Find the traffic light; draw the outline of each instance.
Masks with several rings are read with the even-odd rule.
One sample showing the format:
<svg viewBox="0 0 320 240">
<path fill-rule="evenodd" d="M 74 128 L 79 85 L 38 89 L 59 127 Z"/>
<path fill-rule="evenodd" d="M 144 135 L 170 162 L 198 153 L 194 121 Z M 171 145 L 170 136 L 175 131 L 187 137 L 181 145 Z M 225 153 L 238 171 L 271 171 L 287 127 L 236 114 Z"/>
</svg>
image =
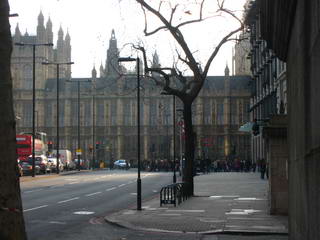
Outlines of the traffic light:
<svg viewBox="0 0 320 240">
<path fill-rule="evenodd" d="M 50 141 L 48 143 L 48 151 L 51 152 L 52 152 L 53 147 L 53 143 L 54 142 Z"/>
<path fill-rule="evenodd" d="M 100 145 L 100 142 L 96 142 L 96 149 L 99 149 Z"/>
</svg>

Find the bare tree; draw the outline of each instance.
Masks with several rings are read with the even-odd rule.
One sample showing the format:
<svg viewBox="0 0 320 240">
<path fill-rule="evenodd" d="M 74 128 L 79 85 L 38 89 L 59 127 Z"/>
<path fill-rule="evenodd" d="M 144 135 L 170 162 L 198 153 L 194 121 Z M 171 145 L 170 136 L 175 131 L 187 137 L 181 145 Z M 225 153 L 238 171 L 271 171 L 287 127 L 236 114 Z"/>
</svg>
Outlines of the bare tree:
<svg viewBox="0 0 320 240">
<path fill-rule="evenodd" d="M 25 230 L 20 192 L 20 188 L 17 164 L 16 146 L 15 133 L 16 135 L 15 124 L 15 118 L 13 108 L 12 83 L 10 67 L 11 60 L 12 44 L 9 20 L 9 5 L 7 0 L 0 0 L 0 117 L 0 169 L 0 239 L 11 240 L 22 240 L 27 239 Z"/>
<path fill-rule="evenodd" d="M 176 95 L 183 103 L 183 116 L 185 123 L 185 149 L 186 165 L 184 169 L 183 180 L 186 182 L 188 195 L 193 195 L 194 191 L 193 176 L 193 164 L 195 144 L 194 143 L 195 138 L 192 123 L 192 103 L 198 95 L 203 86 L 213 59 L 216 57 L 221 47 L 227 42 L 231 40 L 235 40 L 234 35 L 244 29 L 244 24 L 236 13 L 225 7 L 225 0 L 217 0 L 217 11 L 210 15 L 205 14 L 206 0 L 185 1 L 183 6 L 182 4 L 184 1 L 170 1 L 160 0 L 156 1 L 146 0 L 135 0 L 140 6 L 144 15 L 144 32 L 145 36 L 155 35 L 161 31 L 168 31 L 181 49 L 176 51 L 176 57 L 177 61 L 170 67 L 157 67 L 151 66 L 147 60 L 147 54 L 146 49 L 142 46 L 135 47 L 142 52 L 144 64 L 145 74 L 150 76 L 150 73 L 157 73 L 162 78 L 153 78 L 161 88 L 170 95 Z M 227 33 L 212 50 L 205 64 L 202 67 L 197 60 L 182 32 L 181 28 L 194 24 L 202 22 L 210 18 L 223 15 L 231 17 L 238 22 L 237 28 Z M 151 30 L 149 25 L 150 17 L 154 17 L 160 20 L 161 25 Z M 187 77 L 183 71 L 178 68 L 182 65 L 186 66 L 192 72 L 191 76 Z M 197 5 L 197 13 L 185 8 L 192 3 Z M 178 82 L 179 89 L 174 81 Z M 188 19 L 183 17 L 188 15 Z"/>
</svg>

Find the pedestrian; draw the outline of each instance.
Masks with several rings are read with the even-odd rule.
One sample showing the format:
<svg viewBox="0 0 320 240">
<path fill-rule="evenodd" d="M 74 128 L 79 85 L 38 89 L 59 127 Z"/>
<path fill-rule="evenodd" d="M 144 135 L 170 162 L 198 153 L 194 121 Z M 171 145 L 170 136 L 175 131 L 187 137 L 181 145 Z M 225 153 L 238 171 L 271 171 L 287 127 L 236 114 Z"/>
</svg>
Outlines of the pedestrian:
<svg viewBox="0 0 320 240">
<path fill-rule="evenodd" d="M 260 170 L 261 175 L 261 179 L 264 179 L 264 176 L 266 172 L 266 163 L 264 159 L 261 159 Z"/>
</svg>

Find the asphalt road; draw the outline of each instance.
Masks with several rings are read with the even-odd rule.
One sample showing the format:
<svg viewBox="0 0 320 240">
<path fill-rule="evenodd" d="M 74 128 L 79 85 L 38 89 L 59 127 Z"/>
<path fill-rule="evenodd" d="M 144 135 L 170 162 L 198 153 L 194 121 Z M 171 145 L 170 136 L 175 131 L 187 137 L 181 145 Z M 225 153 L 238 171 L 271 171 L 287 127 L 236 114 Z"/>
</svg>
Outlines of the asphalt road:
<svg viewBox="0 0 320 240">
<path fill-rule="evenodd" d="M 110 171 L 108 170 L 78 173 L 72 175 L 41 178 L 31 181 L 22 182 L 21 186 L 24 214 L 28 236 L 30 240 L 51 239 L 68 239 L 68 234 L 69 236 L 88 234 L 87 232 L 82 233 L 82 231 L 88 231 L 88 226 L 106 224 L 102 218 L 111 212 L 137 205 L 136 204 L 136 185 L 137 174 L 135 169 L 127 171 L 118 170 Z M 147 173 L 142 172 L 141 176 L 142 182 L 142 199 L 150 198 L 158 194 L 162 186 L 172 181 L 172 173 Z"/>
</svg>

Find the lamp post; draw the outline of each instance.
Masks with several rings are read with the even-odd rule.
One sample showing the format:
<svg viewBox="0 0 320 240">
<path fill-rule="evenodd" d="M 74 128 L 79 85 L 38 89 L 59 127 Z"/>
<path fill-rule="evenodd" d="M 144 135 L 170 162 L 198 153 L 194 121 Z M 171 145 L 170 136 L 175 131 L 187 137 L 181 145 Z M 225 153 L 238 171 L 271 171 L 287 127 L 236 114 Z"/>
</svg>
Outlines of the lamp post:
<svg viewBox="0 0 320 240">
<path fill-rule="evenodd" d="M 166 92 L 161 92 L 161 95 L 172 95 L 173 97 L 173 183 L 176 183 L 176 143 L 175 139 L 176 131 L 176 119 L 175 115 L 176 111 L 176 106 L 175 95 L 170 94 Z"/>
<path fill-rule="evenodd" d="M 32 145 L 32 177 L 35 177 L 35 139 L 36 135 L 35 130 L 35 50 L 37 46 L 53 46 L 53 43 L 28 43 L 18 42 L 14 44 L 17 46 L 25 47 L 23 46 L 31 46 L 33 50 L 33 83 L 32 90 L 33 88 L 32 99 L 32 138 L 33 136 Z"/>
<path fill-rule="evenodd" d="M 140 167 L 140 61 L 139 57 L 135 58 L 129 57 L 125 57 L 123 58 L 119 58 L 118 61 L 121 62 L 131 62 L 136 61 L 137 81 L 137 149 L 138 170 L 137 185 L 137 210 L 141 210 L 141 186 Z"/>
<path fill-rule="evenodd" d="M 77 87 L 78 97 L 77 96 L 78 102 L 78 133 L 78 147 L 77 151 L 78 157 L 78 162 L 77 167 L 79 172 L 80 170 L 80 157 L 81 153 L 80 136 L 80 83 L 87 82 L 91 82 L 91 80 L 87 79 L 89 80 L 80 81 L 82 80 L 77 80 L 71 81 L 73 80 L 68 80 L 65 82 L 75 82 L 77 83 Z"/>
<path fill-rule="evenodd" d="M 59 73 L 60 65 L 71 65 L 75 63 L 73 62 L 42 62 L 43 65 L 56 65 L 56 78 L 57 92 L 56 101 L 57 99 L 56 107 L 56 111 L 57 119 L 56 123 L 57 129 L 56 150 L 57 165 L 56 166 L 56 172 L 58 175 L 60 171 L 59 164 L 60 166 L 59 159 Z"/>
<path fill-rule="evenodd" d="M 95 152 L 96 144 L 95 140 L 96 136 L 95 131 L 95 123 L 96 119 L 95 116 L 96 96 L 104 96 L 104 94 L 97 94 L 96 90 L 95 88 L 95 92 L 92 92 L 92 125 L 92 155 L 91 168 L 94 169 L 95 167 Z M 88 96 L 87 93 L 86 96 Z"/>
</svg>

